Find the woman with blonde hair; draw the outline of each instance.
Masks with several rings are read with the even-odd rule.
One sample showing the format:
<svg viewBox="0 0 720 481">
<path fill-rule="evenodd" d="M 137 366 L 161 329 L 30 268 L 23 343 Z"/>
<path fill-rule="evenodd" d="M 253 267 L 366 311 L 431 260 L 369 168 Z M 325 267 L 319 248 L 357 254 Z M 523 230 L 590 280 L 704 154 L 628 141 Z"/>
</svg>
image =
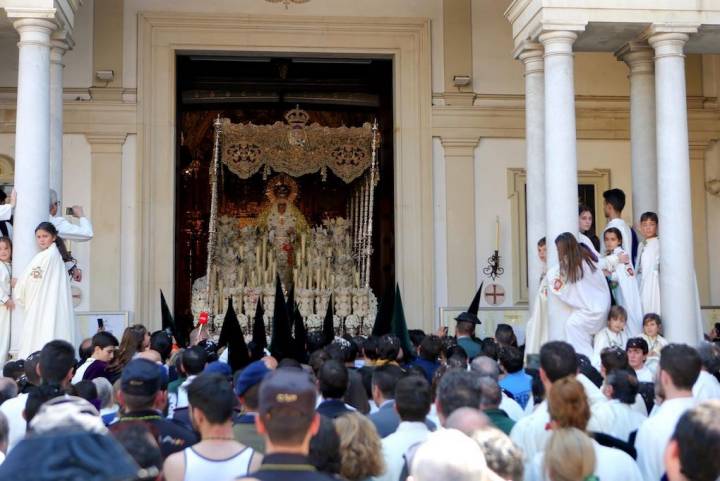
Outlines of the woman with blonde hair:
<svg viewBox="0 0 720 481">
<path fill-rule="evenodd" d="M 580 481 L 589 480 L 596 467 L 596 458 L 592 440 L 582 431 L 576 428 L 563 428 L 554 430 L 547 443 L 543 460 L 550 481 Z"/>
<path fill-rule="evenodd" d="M 575 430 L 574 437 L 581 436 L 583 442 L 592 445 L 595 461 L 591 474 L 603 481 L 643 481 L 638 467 L 632 457 L 620 450 L 603 446 L 598 443 L 587 434 L 586 429 L 591 413 L 587 397 L 583 386 L 573 375 L 554 381 L 548 393 L 547 400 L 550 419 L 550 428 L 553 432 L 550 439 L 554 437 L 557 431 Z M 557 481 L 594 479 L 587 474 L 579 478 L 562 476 L 578 475 L 586 470 L 587 466 L 575 466 L 570 464 L 573 459 L 577 460 L 577 453 L 567 454 L 568 459 L 563 461 L 561 452 L 569 434 L 562 434 L 555 442 L 559 444 L 555 447 L 549 440 L 545 446 L 545 452 L 537 453 L 528 466 L 526 481 Z"/>
<path fill-rule="evenodd" d="M 385 470 L 381 440 L 372 422 L 367 417 L 355 412 L 342 415 L 335 420 L 335 427 L 340 438 L 340 455 L 341 459 L 340 476 L 349 481 L 362 481 L 382 474 Z"/>
</svg>

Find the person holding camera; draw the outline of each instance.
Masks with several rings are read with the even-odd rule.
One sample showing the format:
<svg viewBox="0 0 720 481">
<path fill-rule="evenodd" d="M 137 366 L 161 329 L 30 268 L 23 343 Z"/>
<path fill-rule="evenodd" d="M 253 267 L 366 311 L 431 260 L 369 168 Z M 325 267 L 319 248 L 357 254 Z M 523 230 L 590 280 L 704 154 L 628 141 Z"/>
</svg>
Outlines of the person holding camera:
<svg viewBox="0 0 720 481">
<path fill-rule="evenodd" d="M 59 205 L 60 205 L 57 193 L 51 189 L 50 192 L 50 204 L 49 208 L 50 216 L 50 221 L 56 228 L 60 237 L 65 240 L 80 242 L 85 242 L 91 240 L 94 236 L 92 225 L 89 219 L 85 217 L 83 207 L 76 205 L 68 208 L 66 213 L 78 219 L 80 223 L 74 224 L 61 215 L 58 215 Z"/>
</svg>

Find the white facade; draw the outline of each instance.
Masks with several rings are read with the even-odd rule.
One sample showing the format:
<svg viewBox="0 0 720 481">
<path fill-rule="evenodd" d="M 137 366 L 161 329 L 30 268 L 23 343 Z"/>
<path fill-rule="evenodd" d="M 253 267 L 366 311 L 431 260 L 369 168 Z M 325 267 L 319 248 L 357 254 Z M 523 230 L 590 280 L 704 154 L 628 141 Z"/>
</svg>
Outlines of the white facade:
<svg viewBox="0 0 720 481">
<path fill-rule="evenodd" d="M 548 175 L 550 165 L 602 176 L 629 195 L 624 217 L 632 223 L 638 198 L 653 206 L 654 186 L 662 199 L 663 182 L 638 180 L 634 172 L 653 172 L 648 151 L 655 124 L 648 124 L 651 83 L 643 82 L 642 73 L 629 79 L 631 61 L 620 49 L 630 41 L 641 40 L 648 24 L 700 25 L 720 21 L 720 9 L 706 1 L 707 12 L 680 9 L 684 1 L 672 0 L 662 12 L 658 0 L 646 2 L 630 14 L 619 8 L 630 2 L 571 1 L 425 0 L 315 0 L 288 8 L 260 0 L 113 0 L 73 2 L 33 0 L 70 33 L 74 45 L 62 57 L 64 98 L 61 197 L 64 205 L 83 204 L 94 223 L 96 238 L 88 244 L 72 246 L 85 272 L 81 310 L 128 310 L 134 320 L 159 325 L 158 288 L 172 292 L 173 146 L 174 77 L 171 53 L 177 49 L 372 54 L 393 55 L 396 59 L 396 160 L 397 192 L 396 263 L 408 320 L 414 326 L 433 329 L 440 307 L 467 305 L 483 276 L 482 270 L 495 247 L 495 219 L 500 217 L 500 253 L 505 273 L 498 281 L 507 290 L 503 306 L 526 305 L 520 237 L 525 232 L 515 208 L 511 178 L 530 161 L 546 166 L 543 184 L 562 206 L 552 233 L 576 222 L 571 179 Z M 682 206 L 681 225 L 672 224 L 687 257 L 695 265 L 702 304 L 720 304 L 720 258 L 711 247 L 720 242 L 720 198 L 705 191 L 705 181 L 720 177 L 720 149 L 714 143 L 720 136 L 720 48 L 714 51 L 713 30 L 687 31 L 689 56 L 668 76 L 656 70 L 656 81 L 674 82 L 684 73 L 688 110 L 687 191 L 672 191 L 671 206 Z M 524 42 L 544 43 L 546 53 L 553 38 L 566 41 L 560 66 L 545 64 L 544 130 L 565 140 L 543 145 L 543 158 L 530 158 L 535 148 L 526 149 L 525 66 L 518 58 Z M 19 34 L 9 21 L 0 28 L 0 92 L 0 157 L 15 159 Z M 548 97 L 547 82 L 559 73 L 568 82 L 561 91 Z M 451 84 L 453 75 L 472 75 L 471 87 L 458 89 Z M 542 221 L 528 211 L 535 232 L 541 232 L 551 210 L 547 203 Z M 107 84 L 94 78 L 96 70 L 113 70 L 116 78 Z M 570 22 L 560 3 L 583 13 Z M 664 148 L 683 149 L 684 140 L 673 133 L 674 144 Z M 68 8 L 75 13 L 72 24 L 58 13 Z M 544 31 L 569 32 L 573 35 L 544 35 Z M 267 34 L 250 27 L 262 23 Z M 531 278 L 536 276 L 537 264 L 531 264 Z M 0 0 L 11 12 L 11 0 Z"/>
</svg>

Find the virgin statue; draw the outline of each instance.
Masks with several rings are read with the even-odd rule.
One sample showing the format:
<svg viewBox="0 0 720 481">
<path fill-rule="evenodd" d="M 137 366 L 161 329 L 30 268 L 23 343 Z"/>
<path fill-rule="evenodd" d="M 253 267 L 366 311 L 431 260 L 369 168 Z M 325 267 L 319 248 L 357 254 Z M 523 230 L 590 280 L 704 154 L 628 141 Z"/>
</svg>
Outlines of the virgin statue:
<svg viewBox="0 0 720 481">
<path fill-rule="evenodd" d="M 266 190 L 266 196 L 268 200 L 268 204 L 258 217 L 257 225 L 262 235 L 270 245 L 277 264 L 277 271 L 283 284 L 289 288 L 292 281 L 292 275 L 297 249 L 301 236 L 309 231 L 308 223 L 301 211 L 296 207 L 295 202 L 298 195 L 298 186 L 294 179 L 285 174 L 279 174 L 269 181 Z"/>
</svg>

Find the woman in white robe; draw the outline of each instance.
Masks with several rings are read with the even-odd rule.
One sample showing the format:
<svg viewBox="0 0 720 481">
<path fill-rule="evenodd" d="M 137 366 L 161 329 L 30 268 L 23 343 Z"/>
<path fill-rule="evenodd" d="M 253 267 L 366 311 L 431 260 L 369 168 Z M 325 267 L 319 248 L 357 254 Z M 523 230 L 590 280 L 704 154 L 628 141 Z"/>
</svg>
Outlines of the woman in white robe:
<svg viewBox="0 0 720 481">
<path fill-rule="evenodd" d="M 559 264 L 549 270 L 547 277 L 549 295 L 555 296 L 567 317 L 565 323 L 565 331 L 566 341 L 573 345 L 577 353 L 593 358 L 593 350 L 592 337 L 606 325 L 608 312 L 610 308 L 610 293 L 604 274 L 597 266 L 598 259 L 587 249 L 581 248 L 573 234 L 567 232 L 558 236 L 555 241 L 558 252 Z"/>
<path fill-rule="evenodd" d="M 11 285 L 11 269 L 12 243 L 10 239 L 3 236 L 0 240 L 0 365 L 3 365 L 8 359 L 11 335 L 12 310 L 14 309 L 14 302 L 12 298 Z"/>
<path fill-rule="evenodd" d="M 66 340 L 75 346 L 76 330 L 72 301 L 70 279 L 64 262 L 71 259 L 66 250 L 62 239 L 58 238 L 56 229 L 50 222 L 43 222 L 36 229 L 36 238 L 40 252 L 33 258 L 17 281 L 14 294 L 16 300 L 24 309 L 23 333 L 20 342 L 18 355 L 21 359 L 42 348 L 47 342 L 57 339 Z"/>
</svg>

